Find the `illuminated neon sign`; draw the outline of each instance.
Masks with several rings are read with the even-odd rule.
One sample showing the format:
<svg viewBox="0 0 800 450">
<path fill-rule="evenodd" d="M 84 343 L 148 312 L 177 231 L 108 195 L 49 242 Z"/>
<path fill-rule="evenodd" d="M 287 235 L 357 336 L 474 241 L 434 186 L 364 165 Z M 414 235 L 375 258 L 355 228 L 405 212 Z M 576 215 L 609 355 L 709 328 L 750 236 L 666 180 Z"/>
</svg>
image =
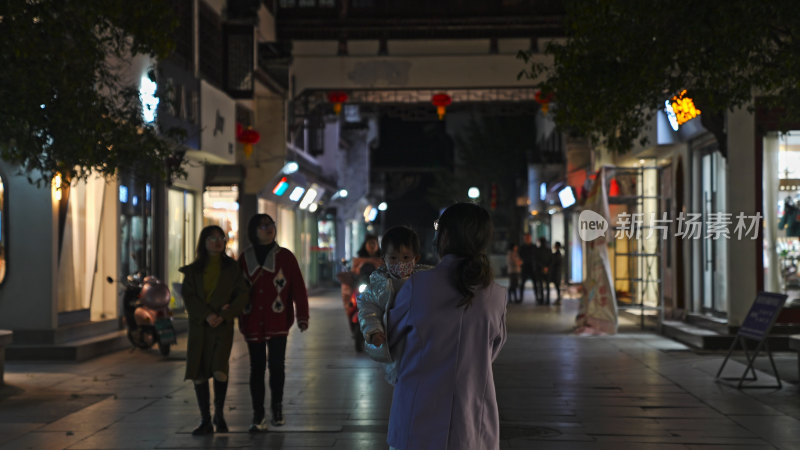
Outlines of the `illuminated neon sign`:
<svg viewBox="0 0 800 450">
<path fill-rule="evenodd" d="M 701 111 L 695 107 L 692 97 L 684 97 L 687 91 L 683 90 L 678 96 L 674 96 L 669 100 L 665 101 L 665 112 L 674 131 L 678 130 L 679 126 L 700 115 Z"/>
<path fill-rule="evenodd" d="M 272 191 L 275 195 L 280 197 L 281 196 L 285 193 L 289 186 L 289 185 L 288 181 L 286 177 L 282 177 L 280 181 L 275 185 Z"/>
<path fill-rule="evenodd" d="M 155 95 L 157 91 L 157 84 L 153 81 L 152 81 L 148 75 L 143 75 L 141 79 L 139 92 L 142 105 L 142 109 L 143 119 L 145 123 L 152 123 L 155 121 L 156 113 L 159 102 L 159 98 Z"/>
</svg>

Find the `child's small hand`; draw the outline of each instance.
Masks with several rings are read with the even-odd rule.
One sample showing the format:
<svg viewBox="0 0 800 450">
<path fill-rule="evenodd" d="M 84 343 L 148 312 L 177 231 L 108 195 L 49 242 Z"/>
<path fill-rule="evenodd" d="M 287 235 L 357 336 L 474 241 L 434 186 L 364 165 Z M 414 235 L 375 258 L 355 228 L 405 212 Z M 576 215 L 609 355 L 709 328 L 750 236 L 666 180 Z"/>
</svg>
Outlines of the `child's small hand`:
<svg viewBox="0 0 800 450">
<path fill-rule="evenodd" d="M 372 334 L 369 336 L 370 340 L 370 344 L 377 346 L 381 346 L 382 345 L 386 342 L 386 338 L 384 333 L 379 331 L 379 332 Z"/>
</svg>

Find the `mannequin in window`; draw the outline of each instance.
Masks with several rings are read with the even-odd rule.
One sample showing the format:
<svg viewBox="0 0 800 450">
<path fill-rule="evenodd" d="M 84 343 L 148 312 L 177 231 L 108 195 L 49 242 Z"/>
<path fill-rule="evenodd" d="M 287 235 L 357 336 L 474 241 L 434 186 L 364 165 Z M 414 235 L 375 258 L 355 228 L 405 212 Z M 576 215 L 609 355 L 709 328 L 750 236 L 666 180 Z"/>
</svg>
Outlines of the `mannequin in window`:
<svg viewBox="0 0 800 450">
<path fill-rule="evenodd" d="M 800 210 L 791 195 L 784 200 L 784 214 L 779 223 L 778 224 L 778 229 L 781 230 L 785 228 L 787 237 L 800 237 Z"/>
</svg>

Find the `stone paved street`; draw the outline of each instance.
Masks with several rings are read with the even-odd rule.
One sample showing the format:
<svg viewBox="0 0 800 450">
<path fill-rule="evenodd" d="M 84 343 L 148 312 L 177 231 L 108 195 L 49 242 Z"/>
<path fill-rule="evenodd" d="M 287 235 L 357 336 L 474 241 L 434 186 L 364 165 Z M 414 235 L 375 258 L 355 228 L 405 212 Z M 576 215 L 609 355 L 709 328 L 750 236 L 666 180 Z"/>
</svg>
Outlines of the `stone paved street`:
<svg viewBox="0 0 800 450">
<path fill-rule="evenodd" d="M 0 449 L 146 449 L 159 448 L 384 449 L 391 393 L 376 363 L 354 352 L 337 291 L 332 290 L 311 299 L 311 327 L 305 334 L 293 329 L 288 345 L 285 403 L 286 425 L 262 434 L 247 434 L 250 417 L 247 352 L 239 335 L 234 347 L 226 415 L 231 433 L 196 438 L 189 433 L 199 420 L 191 383 L 183 381 L 185 335 L 179 336 L 179 345 L 166 360 L 155 351 L 122 351 L 81 363 L 8 362 L 5 387 L 0 388 Z M 508 306 L 509 339 L 495 366 L 501 418 L 501 448 L 574 449 L 685 449 L 689 448 L 800 449 L 800 394 L 795 383 L 785 383 L 783 389 L 750 389 L 741 391 L 713 381 L 724 354 L 692 352 L 681 344 L 623 322 L 619 335 L 606 337 L 580 337 L 569 334 L 578 302 L 567 298 L 561 306 L 534 306 L 529 292 L 525 304 Z M 789 353 L 777 355 L 784 378 L 797 380 L 797 358 Z M 726 375 L 739 375 L 745 366 L 733 360 Z M 758 373 L 761 383 L 773 381 L 767 374 Z"/>
</svg>

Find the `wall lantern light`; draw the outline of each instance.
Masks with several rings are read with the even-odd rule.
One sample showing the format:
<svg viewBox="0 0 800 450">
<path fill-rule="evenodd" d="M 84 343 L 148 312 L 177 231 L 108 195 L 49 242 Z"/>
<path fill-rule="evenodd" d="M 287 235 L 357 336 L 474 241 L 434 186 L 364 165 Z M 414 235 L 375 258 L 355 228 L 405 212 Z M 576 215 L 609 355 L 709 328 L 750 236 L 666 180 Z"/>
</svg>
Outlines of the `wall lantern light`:
<svg viewBox="0 0 800 450">
<path fill-rule="evenodd" d="M 329 91 L 327 94 L 328 101 L 333 104 L 333 109 L 335 114 L 337 115 L 341 112 L 342 104 L 346 102 L 348 98 L 347 92 L 342 91 Z"/>
<path fill-rule="evenodd" d="M 260 138 L 260 134 L 250 126 L 244 128 L 241 124 L 237 123 L 236 128 L 236 137 L 237 141 L 244 144 L 243 150 L 247 158 L 249 158 L 253 151 L 253 145 L 259 142 Z"/>
<path fill-rule="evenodd" d="M 52 196 L 55 201 L 61 201 L 62 197 L 63 187 L 63 178 L 60 173 L 56 173 L 52 180 Z"/>
<path fill-rule="evenodd" d="M 437 115 L 439 120 L 443 120 L 446 111 L 446 107 L 452 103 L 452 99 L 448 94 L 444 93 L 437 93 L 432 96 L 432 104 L 437 107 Z"/>
</svg>

